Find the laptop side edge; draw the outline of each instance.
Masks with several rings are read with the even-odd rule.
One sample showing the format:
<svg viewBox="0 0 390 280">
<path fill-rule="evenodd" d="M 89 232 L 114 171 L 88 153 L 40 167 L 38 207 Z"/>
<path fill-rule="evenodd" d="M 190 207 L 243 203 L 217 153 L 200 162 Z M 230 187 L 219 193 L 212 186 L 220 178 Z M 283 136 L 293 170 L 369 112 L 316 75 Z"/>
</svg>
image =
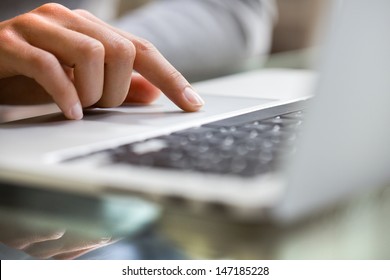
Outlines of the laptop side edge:
<svg viewBox="0 0 390 280">
<path fill-rule="evenodd" d="M 367 1 L 363 0 L 346 1 L 338 12 L 321 60 L 319 84 L 309 114 L 296 157 L 292 159 L 287 169 L 287 190 L 283 198 L 272 212 L 273 217 L 279 221 L 290 222 L 328 206 L 336 202 L 349 197 L 356 193 L 386 184 L 390 178 L 388 170 L 390 163 L 390 132 L 388 124 L 390 117 L 390 80 L 388 76 L 390 72 L 390 37 L 386 29 L 390 26 L 390 18 L 388 14 L 390 2 L 386 0 Z"/>
</svg>

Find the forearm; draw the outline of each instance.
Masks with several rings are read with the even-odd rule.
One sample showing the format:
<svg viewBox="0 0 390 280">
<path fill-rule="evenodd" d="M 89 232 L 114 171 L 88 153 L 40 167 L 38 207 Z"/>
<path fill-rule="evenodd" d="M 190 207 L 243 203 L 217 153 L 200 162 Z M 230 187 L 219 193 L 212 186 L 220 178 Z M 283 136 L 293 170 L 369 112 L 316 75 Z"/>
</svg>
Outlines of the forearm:
<svg viewBox="0 0 390 280">
<path fill-rule="evenodd" d="M 132 13 L 128 14 L 115 23 L 118 27 L 150 40 L 181 72 L 192 80 L 201 79 L 236 71 L 243 67 L 249 59 L 258 59 L 268 51 L 271 39 L 272 24 L 274 19 L 274 6 L 272 0 L 184 0 L 167 0 L 158 1 Z"/>
</svg>

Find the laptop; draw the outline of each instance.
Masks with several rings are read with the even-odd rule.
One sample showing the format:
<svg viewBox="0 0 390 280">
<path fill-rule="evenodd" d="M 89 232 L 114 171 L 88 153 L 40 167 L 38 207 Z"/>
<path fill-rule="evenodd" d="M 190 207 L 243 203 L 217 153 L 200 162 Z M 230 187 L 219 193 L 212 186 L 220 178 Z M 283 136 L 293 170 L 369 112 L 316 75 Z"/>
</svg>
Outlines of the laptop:
<svg viewBox="0 0 390 280">
<path fill-rule="evenodd" d="M 390 150 L 390 133 L 388 128 L 390 96 L 390 38 L 385 30 L 390 24 L 390 2 L 386 0 L 352 0 L 340 2 L 334 6 L 327 39 L 320 59 L 319 82 L 313 99 L 277 100 L 271 98 L 247 98 L 240 96 L 203 95 L 207 105 L 198 113 L 184 113 L 164 98 L 149 106 L 126 105 L 119 108 L 86 110 L 83 121 L 67 121 L 60 113 L 0 124 L 0 177 L 2 181 L 34 187 L 97 197 L 116 195 L 135 195 L 159 201 L 171 201 L 193 209 L 222 208 L 235 218 L 257 221 L 270 220 L 278 222 L 292 222 L 330 206 L 364 190 L 384 185 L 389 182 Z"/>
</svg>

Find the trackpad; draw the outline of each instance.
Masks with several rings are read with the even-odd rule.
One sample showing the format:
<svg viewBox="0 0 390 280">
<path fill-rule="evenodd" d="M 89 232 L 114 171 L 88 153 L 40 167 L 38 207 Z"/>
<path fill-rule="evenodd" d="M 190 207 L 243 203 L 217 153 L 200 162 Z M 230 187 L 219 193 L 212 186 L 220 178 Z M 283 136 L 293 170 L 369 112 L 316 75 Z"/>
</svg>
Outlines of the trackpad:
<svg viewBox="0 0 390 280">
<path fill-rule="evenodd" d="M 53 114 L 4 124 L 0 124 L 0 145 L 5 156 L 15 157 L 15 155 L 25 156 L 27 155 L 39 157 L 43 154 L 76 147 L 92 147 L 91 145 L 99 145 L 104 142 L 136 140 L 170 132 L 215 121 L 235 115 L 241 112 L 245 113 L 251 108 L 261 106 L 268 103 L 272 103 L 273 99 L 264 99 L 203 95 L 206 104 L 201 111 L 193 113 L 185 113 L 164 96 L 163 96 L 153 104 L 145 106 L 126 105 L 116 108 L 102 109 L 98 108 L 85 110 L 84 120 L 78 121 L 66 120 L 62 113 Z M 27 134 L 29 141 L 24 141 Z"/>
<path fill-rule="evenodd" d="M 220 116 L 229 116 L 229 114 L 271 102 L 276 100 L 271 99 L 219 96 L 207 95 L 201 95 L 207 104 L 198 112 L 191 112 L 193 113 L 184 112 L 164 96 L 163 96 L 156 102 L 150 105 L 124 105 L 120 107 L 111 109 L 92 109 L 85 111 L 85 115 L 84 120 L 87 120 L 120 124 L 137 125 L 158 126 L 175 125 L 179 123 L 183 123 L 208 119 L 213 120 L 213 117 Z"/>
</svg>

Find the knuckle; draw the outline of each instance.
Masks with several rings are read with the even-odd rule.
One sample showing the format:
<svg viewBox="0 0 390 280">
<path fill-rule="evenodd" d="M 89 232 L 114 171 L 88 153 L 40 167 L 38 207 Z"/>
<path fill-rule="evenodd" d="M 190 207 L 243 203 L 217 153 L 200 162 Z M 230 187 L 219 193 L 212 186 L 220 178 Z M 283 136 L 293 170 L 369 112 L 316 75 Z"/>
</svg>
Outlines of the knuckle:
<svg viewBox="0 0 390 280">
<path fill-rule="evenodd" d="M 13 19 L 12 21 L 12 25 L 15 29 L 19 30 L 23 30 L 27 28 L 31 28 L 31 26 L 35 26 L 40 20 L 39 16 L 31 12 L 30 13 L 26 13 L 18 16 Z"/>
<path fill-rule="evenodd" d="M 141 38 L 137 38 L 134 43 L 137 50 L 137 51 L 148 52 L 155 52 L 156 50 L 155 46 L 149 41 L 145 39 Z"/>
<path fill-rule="evenodd" d="M 46 3 L 39 7 L 34 10 L 34 12 L 40 13 L 43 14 L 47 14 L 51 15 L 60 13 L 68 10 L 66 7 L 60 4 L 56 3 Z"/>
<path fill-rule="evenodd" d="M 89 12 L 89 11 L 82 9 L 74 9 L 76 10 L 72 10 L 76 13 L 84 17 L 88 18 L 93 16 L 92 13 Z"/>
<path fill-rule="evenodd" d="M 78 47 L 79 49 L 82 53 L 85 58 L 90 59 L 104 58 L 105 50 L 104 46 L 100 41 L 92 39 L 86 39 L 79 43 Z"/>
<path fill-rule="evenodd" d="M 129 40 L 122 38 L 116 38 L 118 39 L 112 41 L 111 45 L 112 49 L 112 52 L 117 58 L 125 61 L 134 59 L 136 53 L 136 49 L 134 45 Z"/>
<path fill-rule="evenodd" d="M 30 58 L 30 63 L 34 70 L 38 73 L 44 73 L 51 70 L 55 69 L 57 66 L 58 62 L 55 56 L 49 53 L 45 53 L 45 54 L 40 53 L 38 54 L 32 54 Z"/>
<path fill-rule="evenodd" d="M 17 37 L 15 33 L 12 29 L 8 28 L 3 28 L 1 29 L 0 30 L 0 42 L 2 42 L 2 45 L 11 45 L 17 38 Z"/>
<path fill-rule="evenodd" d="M 181 73 L 177 70 L 176 69 L 172 69 L 168 72 L 167 76 L 170 81 L 177 81 L 182 79 L 183 77 Z"/>
</svg>

